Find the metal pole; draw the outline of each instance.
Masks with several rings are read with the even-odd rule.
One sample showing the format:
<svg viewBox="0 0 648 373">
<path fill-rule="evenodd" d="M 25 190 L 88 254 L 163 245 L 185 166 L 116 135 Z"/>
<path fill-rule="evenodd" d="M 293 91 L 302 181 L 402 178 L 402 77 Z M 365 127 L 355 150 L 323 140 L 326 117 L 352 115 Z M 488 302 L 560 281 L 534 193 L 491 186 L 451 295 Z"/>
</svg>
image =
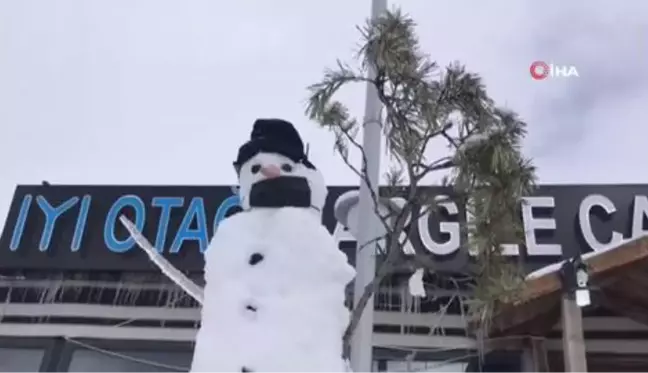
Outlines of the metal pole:
<svg viewBox="0 0 648 373">
<path fill-rule="evenodd" d="M 377 195 L 380 175 L 380 161 L 382 134 L 382 129 L 380 121 L 381 105 L 375 86 L 367 83 L 363 137 L 363 147 L 366 160 L 364 177 L 370 182 L 368 186 L 363 178 L 360 182 L 358 213 L 358 229 L 356 257 L 356 276 L 354 286 L 354 305 L 358 304 L 366 286 L 372 282 L 375 276 L 376 268 L 376 244 L 368 244 L 378 236 L 380 222 L 376 213 L 373 199 L 369 187 L 371 187 Z M 363 312 L 359 323 L 353 334 L 351 344 L 351 366 L 354 372 L 370 372 L 372 368 L 372 349 L 374 301 L 372 296 Z M 372 19 L 376 19 L 387 10 L 387 0 L 372 0 Z M 375 69 L 371 66 L 368 72 L 368 79 L 373 79 L 377 76 Z"/>
</svg>

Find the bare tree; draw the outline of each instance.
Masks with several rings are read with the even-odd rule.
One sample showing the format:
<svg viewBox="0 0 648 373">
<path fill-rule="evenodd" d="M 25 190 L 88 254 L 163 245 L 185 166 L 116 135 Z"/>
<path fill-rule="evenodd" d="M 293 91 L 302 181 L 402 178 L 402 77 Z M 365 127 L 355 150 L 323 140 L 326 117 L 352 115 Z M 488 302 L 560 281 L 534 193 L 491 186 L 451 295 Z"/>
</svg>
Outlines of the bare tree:
<svg viewBox="0 0 648 373">
<path fill-rule="evenodd" d="M 407 233 L 407 221 L 416 222 L 426 209 L 434 209 L 439 203 L 425 186 L 430 175 L 439 175 L 440 184 L 454 188 L 453 199 L 464 206 L 470 218 L 464 228 L 469 238 L 462 249 L 470 249 L 476 254 L 469 267 L 473 285 L 470 312 L 485 325 L 498 302 L 515 295 L 521 279 L 516 267 L 508 264 L 501 252 L 501 243 L 523 243 L 523 234 L 519 212 L 519 202 L 522 196 L 530 193 L 535 184 L 535 170 L 530 160 L 521 154 L 521 141 L 526 133 L 526 125 L 514 112 L 497 107 L 488 95 L 480 77 L 456 63 L 442 69 L 421 51 L 413 20 L 396 9 L 358 28 L 363 39 L 354 66 L 339 60 L 336 68 L 327 70 L 321 82 L 310 86 L 307 114 L 321 126 L 331 130 L 336 136 L 335 148 L 348 167 L 369 184 L 365 172 L 366 156 L 357 138 L 362 126 L 335 97 L 340 88 L 351 83 L 371 84 L 376 87 L 380 100 L 384 106 L 381 121 L 391 166 L 386 178 L 391 190 L 399 190 L 406 203 L 401 209 L 380 218 L 387 232 L 382 241 L 384 254 L 379 262 L 375 280 L 366 287 L 362 298 L 354 310 L 344 338 L 347 354 L 351 336 L 367 303 L 384 279 L 395 272 L 425 270 L 436 274 L 443 273 L 431 253 L 416 246 L 414 255 L 405 255 L 403 233 Z M 433 160 L 429 155 L 432 144 L 447 149 L 445 156 Z M 366 78 L 370 65 L 377 71 L 375 80 Z M 360 155 L 361 167 L 354 166 L 352 154 Z M 372 194 L 377 214 L 379 196 Z"/>
</svg>

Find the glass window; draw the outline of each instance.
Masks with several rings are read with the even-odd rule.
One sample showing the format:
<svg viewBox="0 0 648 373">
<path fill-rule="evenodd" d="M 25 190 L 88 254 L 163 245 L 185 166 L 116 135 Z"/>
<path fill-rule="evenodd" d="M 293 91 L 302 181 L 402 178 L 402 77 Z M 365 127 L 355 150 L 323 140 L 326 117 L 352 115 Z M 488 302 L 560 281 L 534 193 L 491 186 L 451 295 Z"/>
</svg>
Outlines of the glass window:
<svg viewBox="0 0 648 373">
<path fill-rule="evenodd" d="M 68 371 L 73 372 L 166 372 L 173 371 L 188 372 L 190 367 L 193 353 L 186 352 L 146 351 L 108 351 L 102 352 L 83 349 L 78 349 L 73 352 Z"/>
<path fill-rule="evenodd" d="M 410 362 L 402 361 L 387 361 L 387 372 L 464 372 L 468 363 L 456 363 L 458 362 L 445 363 L 442 361 L 414 361 Z"/>
<path fill-rule="evenodd" d="M 13 348 L 0 348 L 0 372 L 34 372 L 39 371 L 42 359 L 45 352 L 43 349 Z"/>
</svg>

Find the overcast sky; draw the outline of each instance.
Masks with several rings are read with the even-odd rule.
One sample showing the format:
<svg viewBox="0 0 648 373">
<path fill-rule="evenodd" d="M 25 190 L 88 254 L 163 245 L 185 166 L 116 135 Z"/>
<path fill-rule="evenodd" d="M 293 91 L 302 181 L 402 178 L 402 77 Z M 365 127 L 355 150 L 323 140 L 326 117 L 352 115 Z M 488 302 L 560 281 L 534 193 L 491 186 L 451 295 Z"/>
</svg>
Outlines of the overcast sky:
<svg viewBox="0 0 648 373">
<path fill-rule="evenodd" d="M 133 184 L 234 184 L 236 179 L 231 164 L 238 148 L 248 137 L 255 117 L 281 117 L 294 122 L 309 145 L 311 158 L 332 185 L 358 182 L 332 152 L 332 138 L 303 116 L 306 86 L 317 81 L 325 67 L 333 65 L 336 58 L 351 59 L 359 38 L 355 28 L 370 13 L 370 1 L 350 0 L 305 1 L 301 0 L 174 1 L 166 0 L 0 0 L 0 222 L 4 221 L 15 184 L 26 183 Z M 534 1 L 402 0 L 394 3 L 417 19 L 424 48 L 442 65 L 458 59 L 483 76 L 494 99 L 517 112 L 529 123 L 528 154 L 536 159 L 541 183 L 648 182 L 646 111 L 648 100 L 648 3 L 639 1 L 557 0 Z M 529 65 L 536 60 L 576 66 L 581 77 L 538 82 L 530 79 Z M 364 88 L 345 91 L 344 98 L 356 114 L 363 114 Z"/>
</svg>

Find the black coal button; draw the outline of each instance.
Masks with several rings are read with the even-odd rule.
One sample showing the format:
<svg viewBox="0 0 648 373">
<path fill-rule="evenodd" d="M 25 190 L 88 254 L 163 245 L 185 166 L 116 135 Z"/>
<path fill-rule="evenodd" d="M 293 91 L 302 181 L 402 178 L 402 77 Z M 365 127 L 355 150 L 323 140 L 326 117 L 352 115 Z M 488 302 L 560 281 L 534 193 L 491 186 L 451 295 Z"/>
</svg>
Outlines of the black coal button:
<svg viewBox="0 0 648 373">
<path fill-rule="evenodd" d="M 258 253 L 254 253 L 250 256 L 249 260 L 249 264 L 251 265 L 255 265 L 262 261 L 264 258 L 264 256 L 262 254 Z"/>
</svg>

